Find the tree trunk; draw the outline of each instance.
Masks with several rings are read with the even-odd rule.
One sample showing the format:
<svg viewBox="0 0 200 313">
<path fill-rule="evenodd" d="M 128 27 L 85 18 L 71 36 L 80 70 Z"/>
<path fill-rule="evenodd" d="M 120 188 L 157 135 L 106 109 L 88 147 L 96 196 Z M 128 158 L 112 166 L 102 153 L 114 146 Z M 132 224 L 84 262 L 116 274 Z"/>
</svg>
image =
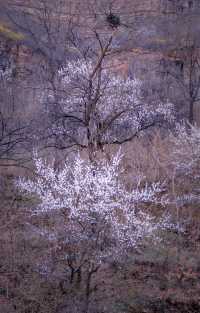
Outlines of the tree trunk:
<svg viewBox="0 0 200 313">
<path fill-rule="evenodd" d="M 189 106 L 189 122 L 190 124 L 194 124 L 194 103 L 191 99 Z"/>
<path fill-rule="evenodd" d="M 86 282 L 85 295 L 84 311 L 84 313 L 88 313 L 89 304 L 91 291 L 91 286 L 92 272 L 89 271 L 87 274 Z"/>
<path fill-rule="evenodd" d="M 77 271 L 77 287 L 81 287 L 80 286 L 82 279 L 82 271 L 80 267 Z"/>
<path fill-rule="evenodd" d="M 84 307 L 83 313 L 88 313 L 89 307 L 91 293 L 95 290 L 91 288 L 91 284 L 93 275 L 98 271 L 99 267 L 99 266 L 94 267 L 93 265 L 92 268 L 88 270 L 86 278 L 85 296 Z"/>
<path fill-rule="evenodd" d="M 71 271 L 70 276 L 70 284 L 72 284 L 74 280 L 74 275 L 75 273 L 74 268 L 71 267 L 70 270 Z"/>
</svg>

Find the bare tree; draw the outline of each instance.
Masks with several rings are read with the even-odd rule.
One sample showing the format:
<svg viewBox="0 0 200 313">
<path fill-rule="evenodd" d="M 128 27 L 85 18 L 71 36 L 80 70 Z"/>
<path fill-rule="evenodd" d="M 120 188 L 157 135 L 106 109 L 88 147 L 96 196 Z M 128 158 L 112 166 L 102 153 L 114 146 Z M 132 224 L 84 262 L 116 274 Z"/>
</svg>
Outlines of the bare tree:
<svg viewBox="0 0 200 313">
<path fill-rule="evenodd" d="M 188 120 L 192 125 L 195 120 L 194 112 L 195 106 L 199 102 L 200 98 L 200 68 L 199 47 L 189 39 L 186 43 L 186 45 L 176 51 L 175 54 L 174 61 L 167 65 L 167 62 L 164 62 L 164 72 L 163 70 L 165 84 L 168 80 L 169 89 L 168 87 L 170 97 L 174 98 L 174 102 L 178 102 L 182 101 L 182 105 L 184 104 L 187 108 L 188 116 Z"/>
<path fill-rule="evenodd" d="M 186 48 L 186 53 L 184 53 L 186 66 L 185 73 L 184 72 L 185 78 L 185 82 L 182 83 L 183 89 L 184 94 L 186 99 L 189 103 L 189 118 L 188 118 L 190 123 L 193 124 L 195 119 L 194 114 L 194 105 L 200 101 L 200 60 L 199 49 L 194 43 L 187 47 Z"/>
<path fill-rule="evenodd" d="M 18 101 L 17 94 L 17 90 L 13 76 L 12 69 L 8 67 L 0 72 L 0 136 L 0 158 L 2 166 L 15 165 L 22 165 L 27 157 L 28 148 L 30 141 L 28 139 L 28 135 L 30 131 L 29 127 L 32 121 L 25 121 L 22 113 L 20 109 L 22 109 Z"/>
</svg>

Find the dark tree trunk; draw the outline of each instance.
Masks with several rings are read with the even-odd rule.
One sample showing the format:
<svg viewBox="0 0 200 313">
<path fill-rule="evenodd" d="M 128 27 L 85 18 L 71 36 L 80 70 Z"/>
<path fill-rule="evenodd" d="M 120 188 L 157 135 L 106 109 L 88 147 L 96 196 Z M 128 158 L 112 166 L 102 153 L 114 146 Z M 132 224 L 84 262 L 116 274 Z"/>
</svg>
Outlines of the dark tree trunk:
<svg viewBox="0 0 200 313">
<path fill-rule="evenodd" d="M 194 103 L 191 99 L 189 106 L 189 122 L 190 124 L 194 124 Z"/>
<path fill-rule="evenodd" d="M 100 266 L 93 267 L 92 265 L 92 269 L 89 269 L 87 273 L 86 280 L 85 295 L 85 299 L 84 304 L 83 313 L 88 313 L 89 308 L 90 300 L 91 295 L 94 290 L 91 286 L 92 278 L 94 274 L 98 271 L 99 267 Z"/>
</svg>

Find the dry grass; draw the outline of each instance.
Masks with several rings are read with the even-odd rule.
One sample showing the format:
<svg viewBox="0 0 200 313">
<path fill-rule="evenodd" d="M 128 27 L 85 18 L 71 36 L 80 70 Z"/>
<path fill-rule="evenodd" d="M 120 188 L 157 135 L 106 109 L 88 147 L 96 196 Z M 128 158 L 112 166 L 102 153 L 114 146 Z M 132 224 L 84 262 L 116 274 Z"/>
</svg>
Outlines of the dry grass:
<svg viewBox="0 0 200 313">
<path fill-rule="evenodd" d="M 200 262 L 199 228 L 198 224 L 199 214 L 196 207 L 187 206 L 180 208 L 179 217 L 188 220 L 187 232 L 180 236 L 175 233 L 169 233 L 163 238 L 163 242 L 155 246 L 143 246 L 141 250 L 127 258 L 125 262 L 117 265 L 112 264 L 103 266 L 95 278 L 94 283 L 97 287 L 92 295 L 91 301 L 90 312 L 119 313 L 199 313 L 200 308 L 198 299 L 200 290 L 198 279 L 200 270 L 199 266 Z M 84 286 L 69 285 L 67 278 L 63 261 L 56 259 L 56 250 L 51 250 L 47 243 L 28 235 L 29 229 L 25 228 L 26 216 L 22 213 L 28 204 L 19 199 L 15 200 L 15 207 L 12 208 L 12 202 L 16 197 L 8 181 L 5 191 L 1 193 L 2 200 L 1 215 L 2 225 L 6 219 L 10 222 L 9 233 L 11 237 L 5 237 L 7 230 L 1 237 L 2 248 L 1 253 L 1 261 L 5 273 L 0 280 L 2 287 L 6 287 L 3 278 L 8 279 L 9 289 L 9 295 L 7 300 L 12 312 L 13 306 L 17 304 L 16 312 L 23 313 L 27 312 L 40 313 L 68 312 L 56 309 L 64 303 L 68 303 L 69 313 L 73 313 L 72 307 L 77 300 L 84 292 Z M 123 160 L 123 165 L 125 169 L 125 179 L 128 185 L 134 184 L 134 178 L 141 173 L 145 176 L 149 182 L 161 180 L 166 180 L 168 191 L 172 193 L 172 178 L 173 169 L 171 165 L 172 155 L 172 147 L 168 138 L 156 133 L 151 140 L 141 137 L 128 144 L 122 146 Z M 42 278 L 35 271 L 35 265 L 45 255 L 49 260 L 54 256 L 50 254 L 55 253 L 54 257 L 59 263 L 53 264 L 56 269 L 52 277 Z M 186 189 L 190 190 L 194 187 L 185 180 L 185 185 L 176 177 L 176 193 Z M 110 146 L 105 149 L 108 157 L 116 152 L 117 147 Z M 63 294 L 59 284 L 60 280 L 65 282 L 67 293 Z M 171 205 L 171 212 L 176 215 L 176 205 Z M 14 267 L 13 277 L 9 276 L 11 267 Z M 18 170 L 13 169 L 13 175 L 19 174 Z M 88 157 L 84 151 L 83 156 Z"/>
<path fill-rule="evenodd" d="M 21 33 L 13 31 L 13 30 L 1 23 L 0 24 L 0 34 L 1 34 L 9 39 L 17 41 L 21 41 L 21 40 L 25 39 L 25 35 Z"/>
</svg>

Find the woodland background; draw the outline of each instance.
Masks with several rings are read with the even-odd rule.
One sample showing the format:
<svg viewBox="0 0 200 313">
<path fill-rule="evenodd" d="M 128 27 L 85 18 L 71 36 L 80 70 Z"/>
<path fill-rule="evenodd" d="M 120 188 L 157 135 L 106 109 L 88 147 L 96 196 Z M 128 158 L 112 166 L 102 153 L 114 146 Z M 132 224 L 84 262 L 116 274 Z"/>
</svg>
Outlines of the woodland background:
<svg viewBox="0 0 200 313">
<path fill-rule="evenodd" d="M 108 313 L 179 313 L 200 312 L 200 251 L 199 194 L 200 106 L 200 0 L 81 0 L 34 0 L 0 0 L 0 235 L 0 313 L 74 313 L 79 312 Z M 73 264 L 64 259 L 68 248 L 63 244 L 61 233 L 59 247 L 37 230 L 42 228 L 63 227 L 66 218 L 65 214 L 55 218 L 47 214 L 41 218 L 30 215 L 30 210 L 37 204 L 37 199 L 20 193 L 15 184 L 16 178 L 23 176 L 35 179 L 35 168 L 33 160 L 34 151 L 49 162 L 55 160 L 54 169 L 61 169 L 66 159 L 73 164 L 73 158 L 79 151 L 82 158 L 94 162 L 103 158 L 110 161 L 120 147 L 123 155 L 122 164 L 124 172 L 121 178 L 128 191 L 133 186 L 135 178 L 141 175 L 143 184 L 148 183 L 163 182 L 169 202 L 166 208 L 159 205 L 147 205 L 146 210 L 156 215 L 169 211 L 173 221 L 184 228 L 184 232 L 170 231 L 162 235 L 162 241 L 155 244 L 144 242 L 124 259 L 106 262 L 92 276 L 87 311 L 84 307 L 88 274 L 87 268 L 74 269 Z M 75 97 L 68 112 L 62 105 L 72 90 L 81 89 L 85 82 L 80 79 L 73 81 L 74 85 L 67 88 L 59 79 L 58 71 L 79 60 L 92 61 L 93 71 L 89 78 L 89 92 L 97 91 L 96 105 L 102 93 L 101 84 L 107 79 L 102 74 L 104 70 L 113 77 L 120 77 L 120 87 L 127 79 L 139 81 L 139 102 L 135 103 L 138 126 L 134 129 L 135 117 L 123 115 L 126 110 L 123 93 L 117 87 L 118 107 L 105 107 L 106 117 L 102 116 L 89 102 L 85 104 L 85 120 L 80 116 Z M 168 104 L 173 105 L 172 111 L 168 112 Z M 73 67 L 71 76 L 78 68 Z M 147 104 L 143 113 L 143 104 Z"/>
</svg>

